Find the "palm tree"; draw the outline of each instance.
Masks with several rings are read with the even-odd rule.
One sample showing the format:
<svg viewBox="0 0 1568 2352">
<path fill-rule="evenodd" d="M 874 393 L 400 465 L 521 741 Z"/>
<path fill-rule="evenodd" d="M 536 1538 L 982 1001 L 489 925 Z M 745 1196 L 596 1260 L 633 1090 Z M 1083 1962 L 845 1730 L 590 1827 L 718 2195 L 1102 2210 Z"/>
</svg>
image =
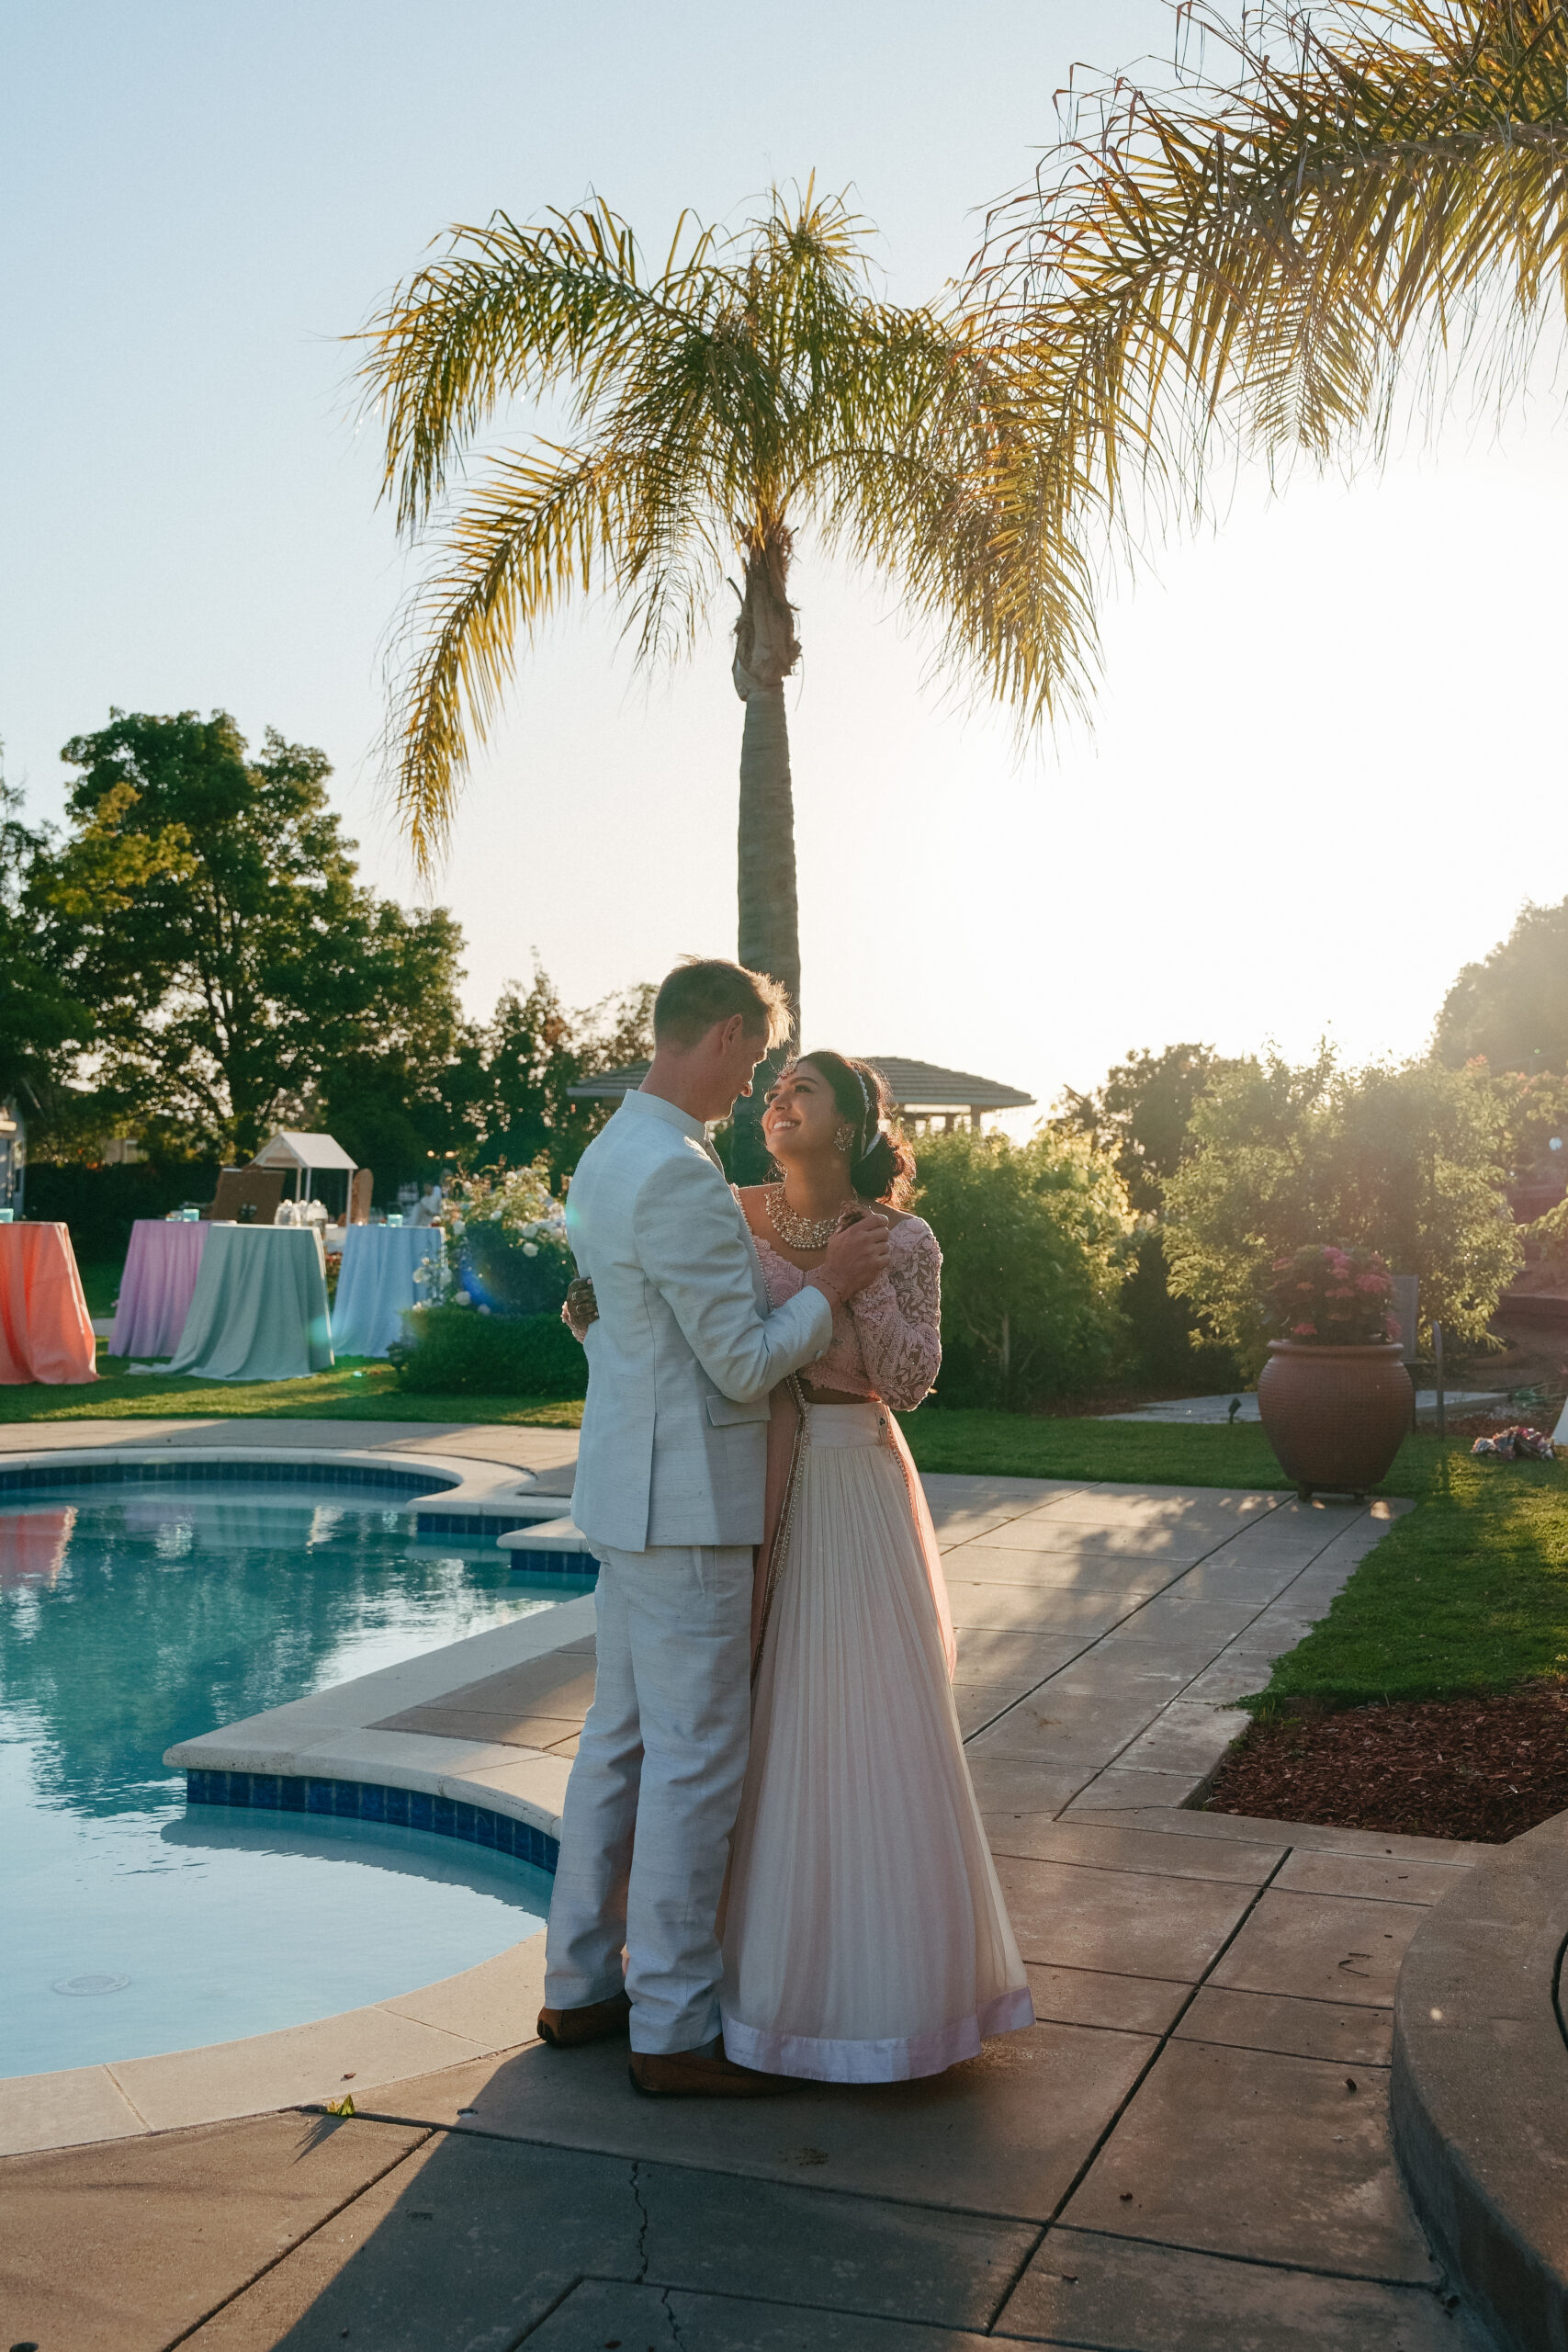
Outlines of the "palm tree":
<svg viewBox="0 0 1568 2352">
<path fill-rule="evenodd" d="M 1325 0 L 1323 6 L 1244 10 L 1241 27 L 1185 3 L 1176 9 L 1183 67 L 1174 95 L 1152 93 L 1123 79 L 1077 97 L 1069 129 L 1032 183 L 997 209 L 972 290 L 1017 369 L 1013 393 L 1025 413 L 990 486 L 998 508 L 1032 499 L 1046 449 L 1060 490 L 1044 526 L 1062 544 L 1118 515 L 1133 544 L 1148 510 L 1201 502 L 1208 462 L 1246 433 L 1269 456 L 1382 453 L 1396 394 L 1404 389 L 1434 417 L 1461 380 L 1501 399 L 1516 389 L 1544 326 L 1568 308 L 1568 6 L 1557 0 Z"/>
<path fill-rule="evenodd" d="M 1014 428 L 1009 369 L 956 309 L 892 307 L 871 290 L 867 224 L 810 189 L 732 232 L 682 219 L 662 267 L 646 275 L 630 229 L 602 203 L 523 227 L 498 213 L 484 229 L 455 228 L 445 254 L 412 275 L 369 326 L 362 377 L 386 426 L 385 489 L 405 534 L 423 533 L 479 436 L 506 402 L 564 398 L 570 438 L 483 458 L 459 501 L 440 515 L 439 553 L 410 605 L 389 740 L 399 808 L 417 859 L 426 871 L 446 840 L 468 752 L 491 724 L 520 647 L 572 595 L 604 589 L 617 603 L 640 662 L 655 663 L 694 646 L 729 568 L 739 569 L 731 674 L 743 705 L 739 841 L 739 959 L 781 979 L 798 1011 L 799 970 L 793 808 L 784 687 L 801 655 L 788 580 L 798 531 L 812 524 L 822 544 L 899 582 L 910 607 L 937 631 L 938 662 L 1014 704 L 1025 727 L 1078 695 L 1092 645 L 1087 573 L 1076 551 L 1053 549 L 989 503 L 989 477 Z"/>
</svg>

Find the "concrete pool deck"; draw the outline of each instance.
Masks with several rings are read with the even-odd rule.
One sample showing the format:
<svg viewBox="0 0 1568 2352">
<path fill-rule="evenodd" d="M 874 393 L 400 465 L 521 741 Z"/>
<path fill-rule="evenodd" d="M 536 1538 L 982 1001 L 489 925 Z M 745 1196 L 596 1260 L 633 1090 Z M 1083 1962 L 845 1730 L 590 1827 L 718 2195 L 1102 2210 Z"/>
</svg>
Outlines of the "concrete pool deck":
<svg viewBox="0 0 1568 2352">
<path fill-rule="evenodd" d="M 378 2352 L 678 2345 L 700 2352 L 948 2352 L 998 2339 L 1161 2352 L 1319 2346 L 1420 2352 L 1472 2342 L 1406 2204 L 1388 2137 L 1389 2022 L 1400 1955 L 1429 1909 L 1488 1849 L 1238 1819 L 1184 1809 L 1239 1724 L 1234 1703 L 1323 1611 L 1399 1506 L 1303 1506 L 1282 1496 L 947 1476 L 929 1479 L 961 1637 L 957 1696 L 977 1790 L 1034 1992 L 1037 2024 L 937 2081 L 861 2091 L 813 2086 L 756 2109 L 654 2106 L 631 2097 L 619 2047 L 556 2054 L 531 2041 L 543 1938 L 446 1984 L 286 2034 L 103 2070 L 108 2086 L 44 2075 L 0 2088 L 66 2143 L 0 2163 L 16 2267 L 3 2301 L 9 2338 L 71 2352 L 254 2352 L 361 2345 Z M 587 1686 L 582 1601 L 330 1691 L 333 1721 L 282 1709 L 190 1744 L 215 1769 L 400 1772 L 511 1800 L 553 1820 Z M 502 1463 L 566 1487 L 573 1432 L 391 1426 L 381 1455 Z M 373 1424 L 289 1425 L 290 1451 L 377 1450 Z M 203 1443 L 278 1445 L 278 1423 L 226 1423 Z M 189 1423 L 152 1438 L 141 1423 L 109 1426 L 115 1446 L 189 1441 Z M 265 2111 L 343 2098 L 355 2118 Z M 520 1636 L 547 1623 L 559 1638 L 532 1648 Z"/>
</svg>

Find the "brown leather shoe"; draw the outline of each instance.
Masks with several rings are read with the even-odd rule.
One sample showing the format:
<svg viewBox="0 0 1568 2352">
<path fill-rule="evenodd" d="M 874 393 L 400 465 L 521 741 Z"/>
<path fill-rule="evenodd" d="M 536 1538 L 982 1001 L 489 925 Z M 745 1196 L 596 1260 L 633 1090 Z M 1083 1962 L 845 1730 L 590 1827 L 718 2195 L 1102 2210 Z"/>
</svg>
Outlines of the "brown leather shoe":
<svg viewBox="0 0 1568 2352">
<path fill-rule="evenodd" d="M 767 2075 L 736 2064 L 721 2053 L 711 2057 L 694 2052 L 663 2054 L 633 2052 L 628 2070 L 633 2088 L 645 2097 L 662 2098 L 760 2098 L 782 2094 L 795 2086 L 789 2078 Z"/>
<path fill-rule="evenodd" d="M 541 2008 L 536 2027 L 540 2039 L 552 2048 L 573 2048 L 623 2036 L 627 2032 L 631 2004 L 628 1996 L 623 1993 L 598 2003 L 569 2009 Z"/>
</svg>

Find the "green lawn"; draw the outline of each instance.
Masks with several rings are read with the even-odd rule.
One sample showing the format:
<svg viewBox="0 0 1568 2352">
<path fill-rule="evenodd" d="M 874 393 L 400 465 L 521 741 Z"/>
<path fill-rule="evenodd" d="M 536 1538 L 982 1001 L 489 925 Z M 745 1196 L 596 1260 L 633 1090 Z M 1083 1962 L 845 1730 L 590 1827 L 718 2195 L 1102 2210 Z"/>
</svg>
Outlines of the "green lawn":
<svg viewBox="0 0 1568 2352">
<path fill-rule="evenodd" d="M 1277 1665 L 1258 1708 L 1266 1713 L 1300 1701 L 1342 1707 L 1387 1699 L 1418 1699 L 1500 1691 L 1537 1678 L 1568 1674 L 1568 1463 L 1509 1464 L 1474 1459 L 1460 1446 L 1450 1447 L 1446 1464 L 1434 1438 L 1406 1442 L 1390 1484 L 1417 1497 L 1417 1509 L 1399 1520 L 1306 1638 Z"/>
<path fill-rule="evenodd" d="M 89 1313 L 95 1319 L 113 1315 L 123 1274 L 124 1260 L 118 1258 L 111 1261 L 80 1263 L 78 1269 Z"/>
<path fill-rule="evenodd" d="M 1212 1426 L 1109 1421 L 1084 1418 L 1045 1419 L 995 1410 L 928 1408 L 899 1419 L 920 1470 L 1229 1487 L 1276 1488 L 1288 1484 L 1259 1425 Z M 1397 1484 L 1397 1466 L 1389 1492 L 1411 1491 Z"/>
<path fill-rule="evenodd" d="M 341 1361 L 330 1373 L 275 1383 L 216 1384 L 162 1372 L 133 1375 L 100 1351 L 98 1382 L 79 1387 L 0 1386 L 0 1423 L 132 1418 L 231 1417 L 306 1418 L 456 1423 L 468 1422 L 578 1427 L 582 1402 L 512 1397 L 411 1396 L 400 1393 L 391 1366 L 380 1362 Z"/>
</svg>

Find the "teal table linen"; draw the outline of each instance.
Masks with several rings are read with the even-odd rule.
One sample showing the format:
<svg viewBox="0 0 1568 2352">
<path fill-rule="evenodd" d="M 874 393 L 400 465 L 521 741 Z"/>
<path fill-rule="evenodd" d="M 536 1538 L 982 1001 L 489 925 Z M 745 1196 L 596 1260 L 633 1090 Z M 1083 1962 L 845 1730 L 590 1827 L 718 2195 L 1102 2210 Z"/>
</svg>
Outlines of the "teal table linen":
<svg viewBox="0 0 1568 2352">
<path fill-rule="evenodd" d="M 301 1377 L 333 1367 L 333 1358 L 322 1254 L 314 1234 L 304 1227 L 211 1224 L 191 1302 L 169 1371 L 213 1380 L 269 1381 Z"/>
</svg>

